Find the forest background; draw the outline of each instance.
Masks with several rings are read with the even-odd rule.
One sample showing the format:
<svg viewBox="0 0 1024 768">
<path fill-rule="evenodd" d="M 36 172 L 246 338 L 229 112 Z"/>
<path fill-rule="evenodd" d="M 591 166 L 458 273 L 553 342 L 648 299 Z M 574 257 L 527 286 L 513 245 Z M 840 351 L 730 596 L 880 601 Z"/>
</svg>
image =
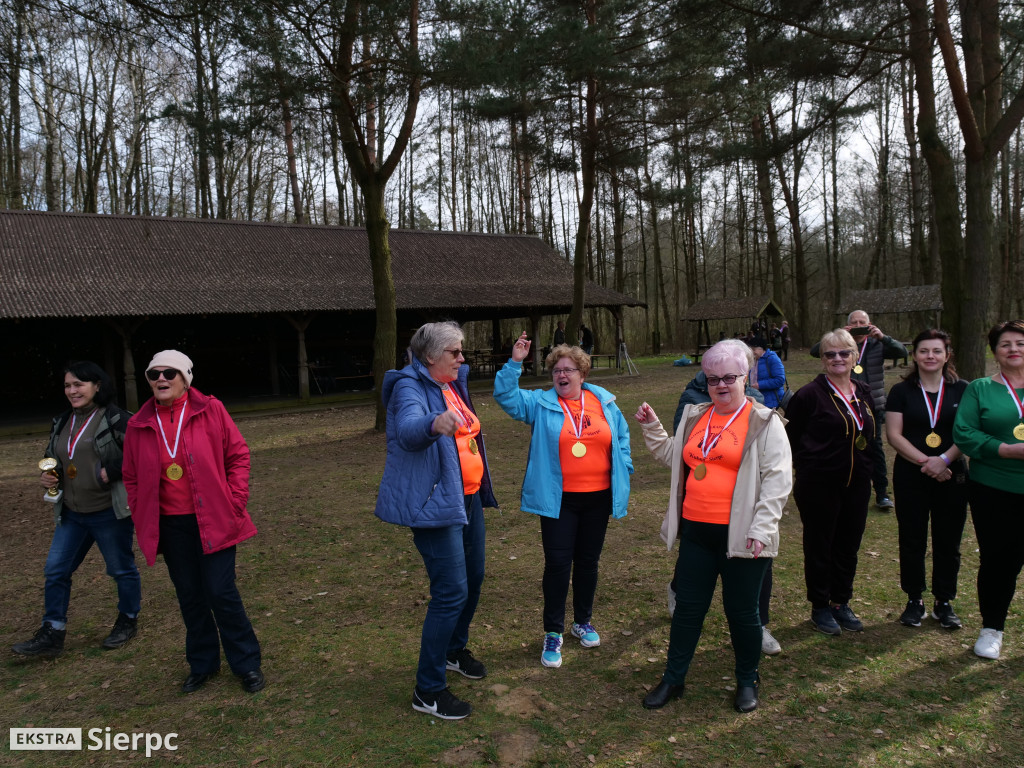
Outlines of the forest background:
<svg viewBox="0 0 1024 768">
<path fill-rule="evenodd" d="M 391 365 L 397 340 L 387 230 L 392 227 L 537 234 L 574 264 L 576 290 L 568 328 L 586 318 L 604 341 L 615 337 L 606 313 L 584 315 L 586 279 L 638 297 L 648 306 L 627 316 L 626 339 L 634 352 L 693 344 L 693 329 L 679 318 L 697 299 L 769 294 L 786 311 L 799 344 L 833 325 L 845 290 L 942 283 L 944 326 L 953 331 L 962 373 L 982 375 L 985 331 L 994 319 L 1024 315 L 1024 270 L 1021 257 L 1022 151 L 1022 10 L 1017 4 L 978 0 L 948 8 L 946 0 L 858 3 L 847 0 L 543 0 L 403 0 L 314 2 L 277 0 L 0 0 L 0 205 L 11 208 L 298 222 L 364 227 L 369 240 L 377 311 L 375 375 Z"/>
</svg>

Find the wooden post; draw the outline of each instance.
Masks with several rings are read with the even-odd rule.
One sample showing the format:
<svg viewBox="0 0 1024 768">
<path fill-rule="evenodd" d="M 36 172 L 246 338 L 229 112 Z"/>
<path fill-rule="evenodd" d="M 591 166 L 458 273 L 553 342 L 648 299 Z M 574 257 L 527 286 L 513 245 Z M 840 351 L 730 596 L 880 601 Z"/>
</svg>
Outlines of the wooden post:
<svg viewBox="0 0 1024 768">
<path fill-rule="evenodd" d="M 298 349 L 299 400 L 308 402 L 311 398 L 310 393 L 309 371 L 307 352 L 305 340 L 305 332 L 313 319 L 311 315 L 304 315 L 297 318 L 285 314 L 286 320 L 294 327 L 297 333 Z"/>
<path fill-rule="evenodd" d="M 132 322 L 127 319 L 107 319 L 107 323 L 121 336 L 124 373 L 124 383 L 125 391 L 124 406 L 126 410 L 133 412 L 138 410 L 139 404 L 132 345 L 132 335 L 147 318 L 143 318 Z"/>
<path fill-rule="evenodd" d="M 541 346 L 539 342 L 540 320 L 540 315 L 532 314 L 529 316 L 531 324 L 530 337 L 533 341 L 532 348 L 533 361 L 534 367 L 533 372 L 535 376 L 539 376 L 541 370 L 540 366 L 541 358 Z"/>
</svg>

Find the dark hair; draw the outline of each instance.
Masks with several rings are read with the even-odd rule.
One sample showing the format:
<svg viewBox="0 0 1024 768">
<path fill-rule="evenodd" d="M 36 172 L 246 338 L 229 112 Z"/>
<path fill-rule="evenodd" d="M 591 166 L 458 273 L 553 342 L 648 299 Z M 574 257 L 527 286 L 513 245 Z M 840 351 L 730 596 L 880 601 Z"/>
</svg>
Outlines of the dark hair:
<svg viewBox="0 0 1024 768">
<path fill-rule="evenodd" d="M 106 371 L 95 363 L 90 361 L 79 361 L 66 365 L 64 374 L 70 373 L 78 379 L 84 382 L 98 383 L 99 388 L 92 401 L 99 407 L 104 407 L 114 401 L 115 395 L 113 383 Z"/>
<path fill-rule="evenodd" d="M 955 383 L 959 378 L 953 363 L 953 354 L 950 334 L 944 330 L 933 328 L 922 330 L 913 340 L 911 346 L 912 356 L 920 343 L 930 340 L 939 340 L 943 342 L 947 355 L 942 371 L 943 378 L 949 383 Z M 921 381 L 915 360 L 911 368 L 903 378 L 903 380 L 915 385 Z"/>
<path fill-rule="evenodd" d="M 1000 337 L 1007 332 L 1014 332 L 1024 335 L 1024 320 L 1016 319 L 1018 320 L 1003 321 L 995 325 L 988 333 L 988 340 L 991 351 L 995 353 Z"/>
</svg>

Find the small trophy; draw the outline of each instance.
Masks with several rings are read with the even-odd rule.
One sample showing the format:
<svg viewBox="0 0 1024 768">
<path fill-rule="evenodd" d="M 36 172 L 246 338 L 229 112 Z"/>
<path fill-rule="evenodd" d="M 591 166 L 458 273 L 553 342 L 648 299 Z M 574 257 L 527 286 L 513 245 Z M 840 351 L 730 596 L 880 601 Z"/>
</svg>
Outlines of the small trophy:
<svg viewBox="0 0 1024 768">
<path fill-rule="evenodd" d="M 57 475 L 55 471 L 58 463 L 56 459 L 51 457 L 47 457 L 39 461 L 38 466 L 41 471 L 45 473 L 49 472 L 56 477 Z M 49 503 L 57 503 L 64 492 L 55 486 L 47 489 L 43 496 L 43 500 Z"/>
</svg>

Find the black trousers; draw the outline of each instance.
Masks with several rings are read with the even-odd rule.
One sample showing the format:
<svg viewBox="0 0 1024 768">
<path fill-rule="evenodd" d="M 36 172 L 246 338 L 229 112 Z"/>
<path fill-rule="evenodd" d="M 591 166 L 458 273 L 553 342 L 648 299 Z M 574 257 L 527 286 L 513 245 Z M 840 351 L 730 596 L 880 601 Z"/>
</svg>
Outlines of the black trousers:
<svg viewBox="0 0 1024 768">
<path fill-rule="evenodd" d="M 612 506 L 612 492 L 608 490 L 586 493 L 563 492 L 559 518 L 541 517 L 541 526 L 545 563 L 542 583 L 544 598 L 543 622 L 545 632 L 564 633 L 565 607 L 570 581 L 573 586 L 574 623 L 584 624 L 591 621 L 598 576 L 598 567 Z"/>
<path fill-rule="evenodd" d="M 883 444 L 882 436 L 884 432 L 885 410 L 877 410 L 878 425 L 876 438 L 869 441 L 867 450 L 871 457 L 873 465 L 872 474 L 872 483 L 876 497 L 883 497 L 888 495 L 888 487 L 887 464 Z"/>
<path fill-rule="evenodd" d="M 852 598 L 860 544 L 865 528 L 871 489 L 870 479 L 866 475 L 855 477 L 847 487 L 817 481 L 813 478 L 801 478 L 798 473 L 793 492 L 803 525 L 803 544 L 805 579 L 808 599 L 814 608 L 828 607 L 830 603 L 845 604 Z"/>
<path fill-rule="evenodd" d="M 927 588 L 925 560 L 928 542 L 929 520 L 931 524 L 932 564 L 932 593 L 936 602 L 950 601 L 956 598 L 958 575 L 961 563 L 960 545 L 967 515 L 967 493 L 966 475 L 962 472 L 946 482 L 939 482 L 923 474 L 918 467 L 898 459 L 893 466 L 893 485 L 900 502 L 896 510 L 898 528 L 901 587 L 910 599 L 920 599 Z"/>
<path fill-rule="evenodd" d="M 235 546 L 209 554 L 203 552 L 196 515 L 165 515 L 160 517 L 160 546 L 171 580 L 174 585 L 182 617 L 186 627 L 186 655 L 192 674 L 210 674 L 219 670 L 221 644 L 231 670 L 239 676 L 261 668 L 261 649 L 235 583 Z"/>
<path fill-rule="evenodd" d="M 1018 536 L 1020 513 L 1024 506 L 1024 495 L 1001 490 L 972 480 L 968 483 L 972 518 L 980 552 L 980 561 L 977 580 L 978 598 L 983 627 L 1003 631 L 1008 610 L 1016 588 L 1016 582 L 1024 564 L 1024 552 L 1020 546 Z"/>
</svg>

